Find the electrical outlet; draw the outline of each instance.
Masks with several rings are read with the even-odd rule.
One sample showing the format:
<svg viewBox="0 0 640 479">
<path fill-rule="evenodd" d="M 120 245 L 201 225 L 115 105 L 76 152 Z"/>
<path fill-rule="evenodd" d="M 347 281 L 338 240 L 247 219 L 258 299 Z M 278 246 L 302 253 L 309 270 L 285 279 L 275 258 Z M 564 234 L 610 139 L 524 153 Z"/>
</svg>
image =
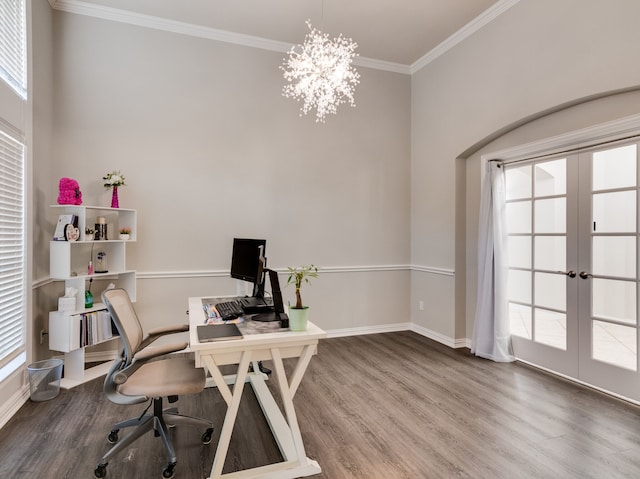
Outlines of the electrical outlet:
<svg viewBox="0 0 640 479">
<path fill-rule="evenodd" d="M 422 311 L 424 310 L 424 301 L 420 300 L 418 306 L 419 310 Z"/>
</svg>

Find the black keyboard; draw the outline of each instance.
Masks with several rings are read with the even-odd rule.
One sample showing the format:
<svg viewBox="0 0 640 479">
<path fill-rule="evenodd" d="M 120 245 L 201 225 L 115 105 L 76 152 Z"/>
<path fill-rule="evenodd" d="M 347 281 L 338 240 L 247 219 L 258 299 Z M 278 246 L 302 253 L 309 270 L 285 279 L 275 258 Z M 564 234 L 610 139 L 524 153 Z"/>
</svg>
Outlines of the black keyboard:
<svg viewBox="0 0 640 479">
<path fill-rule="evenodd" d="M 229 320 L 237 318 L 243 314 L 243 310 L 240 304 L 236 301 L 230 301 L 224 302 L 216 303 L 215 308 L 221 317 L 222 320 Z"/>
</svg>

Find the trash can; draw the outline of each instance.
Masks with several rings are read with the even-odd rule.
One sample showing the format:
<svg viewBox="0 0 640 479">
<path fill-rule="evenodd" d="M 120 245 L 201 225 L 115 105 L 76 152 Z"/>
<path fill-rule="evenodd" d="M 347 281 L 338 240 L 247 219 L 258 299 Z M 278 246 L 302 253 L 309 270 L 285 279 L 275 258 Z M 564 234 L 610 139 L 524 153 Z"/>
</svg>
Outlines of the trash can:
<svg viewBox="0 0 640 479">
<path fill-rule="evenodd" d="M 49 359 L 30 364 L 27 368 L 29 377 L 30 397 L 32 401 L 43 401 L 51 399 L 55 397 L 59 394 L 63 363 L 62 359 Z"/>
</svg>

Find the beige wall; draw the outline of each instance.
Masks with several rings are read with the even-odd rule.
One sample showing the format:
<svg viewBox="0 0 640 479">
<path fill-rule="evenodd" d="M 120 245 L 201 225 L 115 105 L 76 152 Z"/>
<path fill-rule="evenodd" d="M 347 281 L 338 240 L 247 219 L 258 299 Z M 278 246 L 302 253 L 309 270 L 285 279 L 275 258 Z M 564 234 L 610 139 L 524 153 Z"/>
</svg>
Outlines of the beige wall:
<svg viewBox="0 0 640 479">
<path fill-rule="evenodd" d="M 456 292 L 455 288 L 466 288 L 459 275 L 467 279 L 465 264 L 472 265 L 460 235 L 474 235 L 476 225 L 456 218 L 456 213 L 465 214 L 459 203 L 475 206 L 480 199 L 476 191 L 461 191 L 460 184 L 474 184 L 479 178 L 455 161 L 463 154 L 467 156 L 499 134 L 540 115 L 592 96 L 640 85 L 640 63 L 636 61 L 640 52 L 640 34 L 635 21 L 640 15 L 640 3 L 634 0 L 614 0 L 610 2 L 574 0 L 522 0 L 484 28 L 412 76 L 411 249 L 412 264 L 425 269 L 432 267 L 454 270 L 458 280 L 454 282 L 447 277 L 426 272 L 414 274 L 412 286 L 412 321 L 419 326 L 456 339 L 466 330 L 466 338 L 471 337 L 467 311 L 471 291 Z M 416 311 L 413 304 L 423 297 L 431 297 L 440 301 L 437 310 Z M 639 111 L 633 105 L 620 110 L 620 116 L 625 116 L 629 109 Z M 452 314 L 442 317 L 443 302 Z M 580 123 L 573 118 L 565 127 Z M 554 128 L 546 128 L 553 135 Z M 474 241 L 467 241 L 470 249 Z"/>
<path fill-rule="evenodd" d="M 299 118 L 299 104 L 281 96 L 283 80 L 279 67 L 284 54 L 55 11 L 53 15 L 53 143 L 49 157 L 38 159 L 43 168 L 50 170 L 46 185 L 42 184 L 38 227 L 50 235 L 57 215 L 47 206 L 56 202 L 58 178 L 68 176 L 79 180 L 86 205 L 109 205 L 111 195 L 102 188 L 101 176 L 117 168 L 126 175 L 127 186 L 120 189 L 120 207 L 138 209 L 137 243 L 127 245 L 127 264 L 138 271 L 138 309 L 144 321 L 159 324 L 183 320 L 188 296 L 236 292 L 235 280 L 227 278 L 233 237 L 266 237 L 269 266 L 278 269 L 314 262 L 324 271 L 303 294 L 313 309 L 312 320 L 328 330 L 405 326 L 408 322 L 409 269 L 410 76 L 359 67 L 361 82 L 356 92 L 357 108 L 343 107 L 323 124 L 316 124 L 313 117 Z M 37 273 L 44 276 L 48 268 L 48 248 L 36 252 Z M 287 287 L 285 302 L 293 297 L 293 290 Z"/>
<path fill-rule="evenodd" d="M 159 322 L 169 322 L 184 309 L 188 292 L 235 291 L 235 284 L 227 276 L 232 236 L 266 236 L 271 267 L 279 268 L 313 261 L 326 271 L 307 292 L 318 310 L 317 322 L 331 330 L 385 327 L 413 322 L 418 329 L 455 342 L 470 336 L 475 291 L 473 250 L 477 227 L 478 167 L 457 158 L 470 156 L 499 135 L 542 115 L 595 96 L 640 85 L 640 64 L 634 60 L 640 34 L 634 26 L 640 7 L 634 0 L 603 2 L 522 0 L 494 21 L 410 77 L 361 67 L 356 109 L 344 107 L 324 125 L 298 116 L 298 104 L 280 96 L 282 80 L 279 68 L 283 54 L 54 11 L 51 32 L 54 77 L 51 83 L 53 138 L 49 157 L 35 159 L 47 178 L 38 178 L 37 218 L 35 279 L 46 277 L 49 264 L 45 239 L 56 217 L 46 206 L 55 201 L 58 177 L 71 176 L 80 181 L 86 204 L 109 204 L 109 196 L 101 186 L 100 176 L 115 168 L 126 173 L 128 186 L 121 190 L 121 205 L 139 210 L 138 241 L 129 248 L 128 263 L 139 272 L 138 308 Z M 537 123 L 530 138 L 567 129 L 583 122 L 572 115 L 560 129 Z M 43 289 L 43 315 L 62 284 Z M 626 103 L 601 117 L 614 118 L 636 108 Z M 392 304 L 386 312 L 370 306 L 382 298 Z"/>
</svg>

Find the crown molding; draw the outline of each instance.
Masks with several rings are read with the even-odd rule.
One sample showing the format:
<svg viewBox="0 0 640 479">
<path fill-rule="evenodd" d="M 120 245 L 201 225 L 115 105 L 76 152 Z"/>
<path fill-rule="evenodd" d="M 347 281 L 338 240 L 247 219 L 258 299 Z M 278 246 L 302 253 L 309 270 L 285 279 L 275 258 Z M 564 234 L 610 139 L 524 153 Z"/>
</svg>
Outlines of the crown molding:
<svg viewBox="0 0 640 479">
<path fill-rule="evenodd" d="M 293 45 L 289 43 L 207 27 L 192 24 L 153 16 L 136 13 L 124 10 L 90 4 L 81 0 L 49 0 L 50 5 L 56 10 L 138 26 L 175 33 L 260 49 L 285 53 L 289 52 Z M 354 61 L 357 66 L 405 74 L 410 74 L 409 66 L 365 57 L 357 57 Z"/>
<path fill-rule="evenodd" d="M 141 14 L 119 9 L 91 4 L 81 0 L 48 0 L 52 8 L 61 11 L 159 30 L 260 49 L 285 53 L 289 51 L 293 45 L 288 43 L 207 27 Z M 407 65 L 365 57 L 356 57 L 354 61 L 357 66 L 403 74 L 411 75 L 421 69 L 477 31 L 521 0 L 501 0 L 466 25 L 461 29 L 411 65 Z"/>
<path fill-rule="evenodd" d="M 521 0 L 501 0 L 485 11 L 430 51 L 410 66 L 410 74 L 413 74 L 423 68 L 479 30 L 519 2 Z"/>
<path fill-rule="evenodd" d="M 407 65 L 364 57 L 357 56 L 354 60 L 353 63 L 358 66 L 397 73 L 409 75 L 411 74 L 411 70 L 409 65 Z"/>
<path fill-rule="evenodd" d="M 286 52 L 292 46 L 284 42 L 275 41 L 253 36 L 216 29 L 139 13 L 91 4 L 80 0 L 49 0 L 53 8 L 60 11 L 82 15 L 170 32 L 209 39 L 246 46 L 274 51 Z"/>
</svg>

